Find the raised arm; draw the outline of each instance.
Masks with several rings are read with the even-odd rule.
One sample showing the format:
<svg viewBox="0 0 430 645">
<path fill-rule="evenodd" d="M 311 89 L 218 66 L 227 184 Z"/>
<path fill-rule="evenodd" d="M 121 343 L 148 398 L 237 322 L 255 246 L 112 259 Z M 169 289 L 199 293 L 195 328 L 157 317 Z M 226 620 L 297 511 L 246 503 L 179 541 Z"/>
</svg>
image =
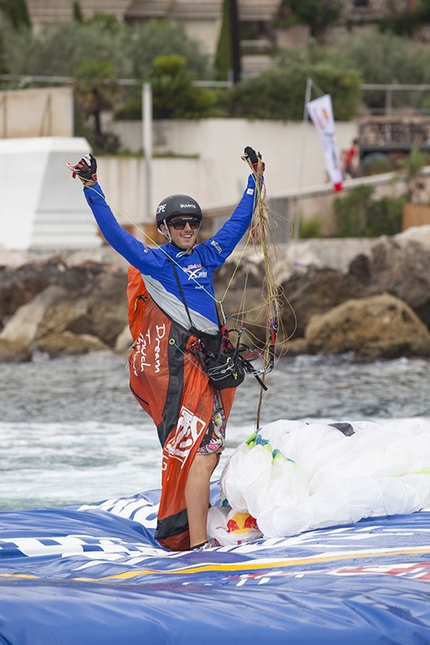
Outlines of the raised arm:
<svg viewBox="0 0 430 645">
<path fill-rule="evenodd" d="M 92 211 L 98 225 L 104 237 L 109 244 L 132 265 L 141 270 L 146 270 L 148 266 L 157 266 L 162 258 L 154 254 L 152 249 L 147 247 L 124 229 L 120 225 L 107 202 L 101 187 L 97 182 L 97 161 L 90 153 L 84 157 L 75 165 L 67 164 L 73 176 L 78 176 L 84 187 L 84 195 Z"/>
</svg>

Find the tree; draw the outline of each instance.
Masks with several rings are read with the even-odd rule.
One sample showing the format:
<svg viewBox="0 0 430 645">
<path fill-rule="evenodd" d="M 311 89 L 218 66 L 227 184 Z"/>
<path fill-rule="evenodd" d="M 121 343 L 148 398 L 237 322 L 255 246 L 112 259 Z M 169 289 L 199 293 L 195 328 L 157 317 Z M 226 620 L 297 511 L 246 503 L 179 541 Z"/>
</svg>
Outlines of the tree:
<svg viewBox="0 0 430 645">
<path fill-rule="evenodd" d="M 214 64 L 217 71 L 218 77 L 222 80 L 227 80 L 229 72 L 232 68 L 232 59 L 231 40 L 230 23 L 229 0 L 223 0 L 222 15 L 222 22 Z"/>
<path fill-rule="evenodd" d="M 119 93 L 119 88 L 117 80 L 113 72 L 113 66 L 110 61 L 100 62 L 92 60 L 85 60 L 77 71 L 75 79 L 75 101 L 86 117 L 92 117 L 94 128 L 94 149 L 102 151 L 106 150 L 106 137 L 102 131 L 101 112 L 104 110 L 113 108 Z"/>
<path fill-rule="evenodd" d="M 430 0 L 421 0 L 417 8 L 417 13 L 423 22 L 430 22 Z"/>
<path fill-rule="evenodd" d="M 6 62 L 6 56 L 5 51 L 6 51 L 3 34 L 0 31 L 0 74 L 7 74 L 8 70 Z"/>
<path fill-rule="evenodd" d="M 339 0 L 284 0 L 281 9 L 281 20 L 287 24 L 301 23 L 308 24 L 311 30 L 311 35 L 317 38 L 324 33 L 325 29 L 336 21 L 342 8 L 342 2 Z"/>
<path fill-rule="evenodd" d="M 357 70 L 361 75 L 364 83 L 387 84 L 397 83 L 402 84 L 430 84 L 430 53 L 426 46 L 420 44 L 391 33 L 377 33 L 369 28 L 356 35 L 352 35 L 337 45 L 339 56 L 349 65 Z M 364 92 L 363 99 L 369 107 L 384 107 L 385 95 L 382 91 Z M 396 91 L 393 95 L 393 107 L 399 107 L 403 104 L 410 105 L 414 98 L 410 93 Z"/>
<path fill-rule="evenodd" d="M 152 20 L 145 24 L 132 29 L 125 34 L 122 41 L 122 48 L 124 53 L 131 65 L 131 74 L 134 78 L 142 80 L 152 70 L 154 59 L 160 56 L 181 55 L 186 61 L 185 68 L 194 71 L 199 79 L 208 78 L 209 62 L 208 57 L 201 53 L 199 44 L 186 36 L 182 28 L 167 21 L 160 21 Z"/>
<path fill-rule="evenodd" d="M 158 119 L 169 118 L 193 118 L 203 116 L 215 102 L 214 94 L 208 90 L 193 86 L 192 82 L 195 77 L 194 73 L 186 70 L 186 59 L 180 55 L 158 56 L 153 63 L 153 70 L 150 76 L 153 92 L 153 104 L 154 118 Z"/>
<path fill-rule="evenodd" d="M 79 23 L 71 21 L 50 25 L 40 32 L 17 43 L 12 43 L 9 52 L 9 66 L 12 73 L 18 75 L 47 75 L 74 76 L 75 72 L 84 61 L 88 59 L 100 62 L 111 61 L 117 78 L 130 76 L 130 65 L 123 54 L 122 39 L 122 32 L 116 33 L 107 30 L 98 23 Z"/>
<path fill-rule="evenodd" d="M 153 96 L 153 115 L 155 119 L 169 119 L 198 118 L 212 115 L 211 111 L 216 102 L 216 94 L 210 90 L 194 86 L 193 81 L 196 73 L 186 69 L 186 59 L 182 56 L 174 55 L 160 56 L 154 59 L 151 72 L 145 78 L 151 83 Z M 115 117 L 119 119 L 141 119 L 141 87 L 139 91 L 117 110 Z"/>
<path fill-rule="evenodd" d="M 23 28 L 31 28 L 31 22 L 25 0 L 0 0 L 0 11 L 6 15 L 11 22 L 14 29 L 19 30 Z"/>
<path fill-rule="evenodd" d="M 189 71 L 193 70 L 199 79 L 208 77 L 209 64 L 208 57 L 202 54 L 197 43 L 187 38 L 183 30 L 179 27 L 167 22 L 152 21 L 142 26 L 133 28 L 121 23 L 113 16 L 97 13 L 81 22 L 73 21 L 49 25 L 36 34 L 29 35 L 19 40 L 19 34 L 14 34 L 14 40 L 10 34 L 6 34 L 8 43 L 7 59 L 11 75 L 50 75 L 73 76 L 77 68 L 87 59 L 98 61 L 112 61 L 117 78 L 134 78 L 141 80 L 151 71 L 154 58 L 161 55 L 180 54 L 187 60 L 186 66 Z"/>
<path fill-rule="evenodd" d="M 79 24 L 83 24 L 84 20 L 81 7 L 79 0 L 74 0 L 73 5 L 73 20 Z"/>
</svg>

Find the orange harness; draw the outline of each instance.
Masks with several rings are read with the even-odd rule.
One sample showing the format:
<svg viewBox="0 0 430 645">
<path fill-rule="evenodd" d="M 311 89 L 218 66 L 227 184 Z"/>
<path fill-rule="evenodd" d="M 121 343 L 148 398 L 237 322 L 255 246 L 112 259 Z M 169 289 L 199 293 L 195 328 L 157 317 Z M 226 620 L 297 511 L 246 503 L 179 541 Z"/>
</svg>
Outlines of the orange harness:
<svg viewBox="0 0 430 645">
<path fill-rule="evenodd" d="M 154 421 L 162 448 L 162 489 L 155 537 L 162 545 L 174 550 L 185 550 L 189 548 L 188 520 L 184 492 L 190 466 L 210 423 L 213 412 L 215 391 L 189 348 L 198 341 L 191 332 L 172 321 L 155 303 L 149 295 L 140 272 L 133 267 L 129 267 L 129 280 L 127 290 L 129 309 L 129 325 L 134 343 L 129 359 L 131 390 L 138 402 Z M 236 390 L 232 388 L 220 392 L 226 420 L 228 419 Z"/>
</svg>

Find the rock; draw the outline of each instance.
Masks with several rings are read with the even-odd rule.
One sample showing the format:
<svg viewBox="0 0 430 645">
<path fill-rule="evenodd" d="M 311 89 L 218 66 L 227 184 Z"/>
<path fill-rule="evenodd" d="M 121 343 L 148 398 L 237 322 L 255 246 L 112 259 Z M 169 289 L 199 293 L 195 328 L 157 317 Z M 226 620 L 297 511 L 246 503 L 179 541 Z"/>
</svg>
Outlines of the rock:
<svg viewBox="0 0 430 645">
<path fill-rule="evenodd" d="M 29 347 L 36 337 L 38 333 L 39 325 L 43 323 L 46 313 L 50 306 L 60 299 L 66 297 L 67 293 L 65 289 L 57 286 L 50 286 L 40 293 L 30 302 L 21 306 L 12 317 L 6 325 L 0 334 L 0 339 L 13 343 L 19 344 Z"/>
<path fill-rule="evenodd" d="M 126 267 L 115 264 L 110 257 L 102 262 L 91 261 L 86 254 L 67 257 L 57 256 L 16 267 L 0 267 L 0 361 L 3 347 L 5 360 L 27 360 L 33 350 L 41 348 L 54 354 L 110 348 L 125 353 L 131 344 L 131 337 L 127 328 Z M 300 267 L 288 261 L 285 251 L 275 261 L 275 279 L 285 276 L 280 286 L 281 318 L 278 346 L 285 350 L 284 338 L 292 337 L 288 351 L 294 355 L 307 351 L 311 317 L 322 315 L 352 299 L 363 299 L 386 292 L 406 302 L 426 324 L 430 324 L 430 246 L 419 241 L 419 230 L 413 234 L 406 232 L 392 238 L 382 237 L 363 246 L 355 239 L 344 258 L 350 258 L 352 249 L 361 250 L 350 263 L 348 273 L 332 267 L 309 266 Z M 222 302 L 230 327 L 242 322 L 248 331 L 242 338 L 243 343 L 253 346 L 265 344 L 268 324 L 267 304 L 263 297 L 264 272 L 262 263 L 254 249 L 236 251 L 222 268 L 216 272 L 216 295 Z M 343 250 L 343 241 L 314 240 L 314 252 L 322 244 L 323 249 L 317 258 L 330 258 Z M 403 338 L 406 355 L 415 352 L 413 339 Z M 324 343 L 319 350 L 315 341 L 311 351 L 332 351 Z M 382 330 L 374 328 L 376 335 Z M 416 333 L 412 324 L 411 333 Z"/>
<path fill-rule="evenodd" d="M 244 258 L 237 250 L 228 258 L 226 262 L 217 269 L 214 274 L 214 281 L 216 293 L 220 300 L 226 291 L 242 291 L 246 288 L 261 288 L 264 278 L 264 270 L 261 262 L 254 253 L 251 248 Z"/>
<path fill-rule="evenodd" d="M 117 338 L 127 322 L 127 304 L 126 295 L 127 275 L 116 267 L 100 266 L 96 268 L 91 265 L 90 270 L 86 267 L 75 267 L 64 271 L 65 275 L 61 281 L 64 286 L 54 285 L 45 288 L 39 292 L 28 302 L 18 307 L 6 323 L 0 334 L 0 339 L 26 347 L 30 350 L 39 349 L 57 355 L 61 353 L 79 353 L 104 349 L 114 346 Z M 48 278 L 37 282 L 38 288 L 48 280 L 52 270 L 52 265 L 48 269 Z M 19 299 L 14 301 L 14 307 L 22 296 L 22 291 Z M 70 348 L 66 349 L 69 341 Z M 41 349 L 42 345 L 47 348 Z"/>
<path fill-rule="evenodd" d="M 369 257 L 365 254 L 358 254 L 351 262 L 349 268 L 349 274 L 357 279 L 361 284 L 366 285 L 370 284 L 371 280 L 371 262 Z"/>
<path fill-rule="evenodd" d="M 289 334 L 293 334 L 294 339 L 304 336 L 306 328 L 311 317 L 326 312 L 351 298 L 359 298 L 371 295 L 371 289 L 357 280 L 355 276 L 349 274 L 347 275 L 338 270 L 326 268 L 322 269 L 312 266 L 305 272 L 296 271 L 288 280 L 281 285 L 284 296 L 280 298 L 283 302 L 281 318 L 284 327 Z"/>
<path fill-rule="evenodd" d="M 80 334 L 84 333 L 96 336 L 109 346 L 114 347 L 117 337 L 121 333 L 128 318 L 128 306 L 126 296 L 127 274 L 120 270 L 112 268 L 99 274 L 81 293 L 81 297 L 86 299 L 86 312 L 68 323 L 66 329 L 74 333 Z"/>
<path fill-rule="evenodd" d="M 133 342 L 133 340 L 129 329 L 128 322 L 122 331 L 118 336 L 115 342 L 115 352 L 119 353 L 123 353 L 128 352 Z"/>
<path fill-rule="evenodd" d="M 109 350 L 109 347 L 97 337 L 86 334 L 74 334 L 68 330 L 60 333 L 53 333 L 37 339 L 32 346 L 32 350 L 47 353 L 52 357 L 56 357 L 60 355 L 71 355 L 82 354 L 95 351 Z"/>
<path fill-rule="evenodd" d="M 403 356 L 430 356 L 430 331 L 408 305 L 397 298 L 388 294 L 383 294 L 361 299 L 349 300 L 326 313 L 312 318 L 306 330 L 305 338 L 309 353 L 321 353 L 337 354 L 351 351 L 368 358 L 393 358 Z"/>
<path fill-rule="evenodd" d="M 418 242 L 430 251 L 430 225 L 422 225 L 418 226 L 410 227 L 398 234 L 394 236 L 394 239 L 401 244 L 405 242 L 414 241 Z"/>
<path fill-rule="evenodd" d="M 226 295 L 222 303 L 224 311 L 227 317 L 227 323 L 229 328 L 234 328 L 236 320 L 242 323 L 252 337 L 264 342 L 266 337 L 267 319 L 267 308 L 262 301 L 262 292 L 261 287 L 250 287 L 244 291 L 240 290 L 229 290 Z M 243 337 L 244 342 L 250 342 Z"/>
<path fill-rule="evenodd" d="M 32 356 L 32 352 L 28 346 L 18 342 L 11 342 L 0 338 L 0 363 L 18 363 L 30 361 Z"/>
<path fill-rule="evenodd" d="M 277 347 L 277 353 L 284 355 L 285 352 L 289 356 L 296 356 L 309 353 L 308 344 L 304 338 L 299 338 L 295 339 L 293 338 L 284 346 Z"/>
<path fill-rule="evenodd" d="M 372 247 L 370 262 L 370 285 L 375 292 L 389 292 L 408 304 L 425 324 L 430 328 L 430 249 L 413 238 L 396 236 L 395 238 L 384 237 L 379 239 Z"/>
<path fill-rule="evenodd" d="M 43 261 L 28 263 L 19 267 L 3 267 L 0 273 L 0 321 L 3 326 L 19 307 L 29 302 L 38 294 L 50 286 L 56 285 L 66 289 L 69 293 L 76 294 L 97 276 L 101 272 L 106 270 L 105 266 L 94 262 L 86 262 L 80 266 L 68 267 L 60 256 L 56 256 Z"/>
<path fill-rule="evenodd" d="M 66 330 L 70 331 L 77 334 L 81 333 L 80 329 L 72 330 L 68 326 L 72 326 L 74 321 L 86 315 L 88 307 L 87 300 L 83 297 L 72 296 L 63 290 L 59 297 L 48 306 L 42 321 L 40 321 L 35 338 L 40 338 L 53 333 L 61 333 Z M 83 329 L 82 334 L 87 332 Z"/>
</svg>

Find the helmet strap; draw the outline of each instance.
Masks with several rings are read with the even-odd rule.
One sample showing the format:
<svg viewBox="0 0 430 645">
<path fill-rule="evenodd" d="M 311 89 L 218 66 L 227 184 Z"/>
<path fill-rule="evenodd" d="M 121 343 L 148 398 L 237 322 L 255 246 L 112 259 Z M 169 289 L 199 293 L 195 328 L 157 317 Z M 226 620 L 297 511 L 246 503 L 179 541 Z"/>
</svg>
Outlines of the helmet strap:
<svg viewBox="0 0 430 645">
<path fill-rule="evenodd" d="M 169 228 L 167 224 L 166 220 L 162 220 L 164 221 L 162 222 L 167 232 L 163 232 L 159 227 L 157 229 L 161 235 L 163 235 L 169 243 L 172 243 L 172 239 L 171 237 Z"/>
</svg>

